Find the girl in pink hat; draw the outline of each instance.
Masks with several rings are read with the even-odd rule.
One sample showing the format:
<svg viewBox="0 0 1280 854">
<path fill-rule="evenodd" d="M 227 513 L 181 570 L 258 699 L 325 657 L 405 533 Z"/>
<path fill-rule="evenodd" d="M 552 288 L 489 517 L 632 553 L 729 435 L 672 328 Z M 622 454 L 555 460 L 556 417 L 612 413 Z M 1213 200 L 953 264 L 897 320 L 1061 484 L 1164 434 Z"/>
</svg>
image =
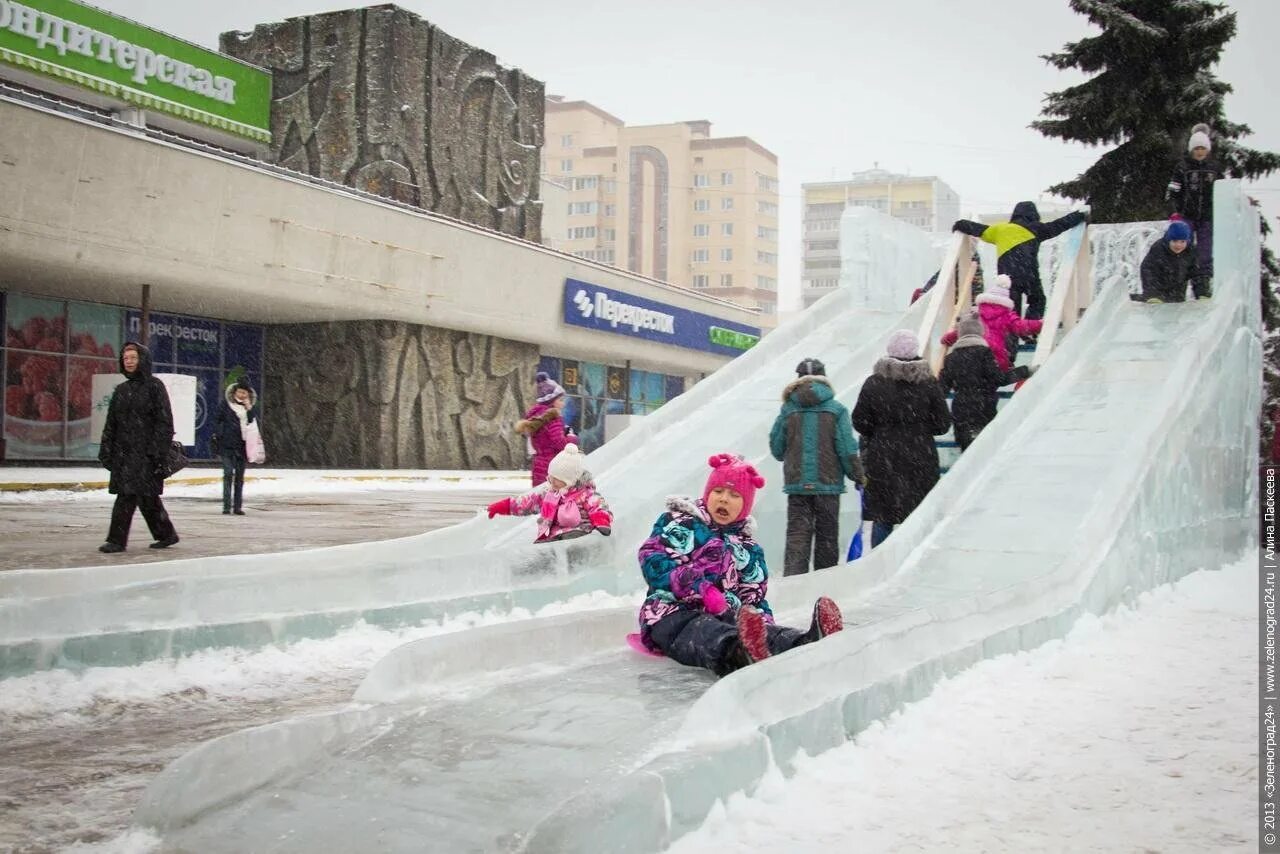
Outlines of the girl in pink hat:
<svg viewBox="0 0 1280 854">
<path fill-rule="evenodd" d="M 843 628 L 842 616 L 836 603 L 825 596 L 817 599 L 808 631 L 776 626 L 766 596 L 768 573 L 763 550 L 754 538 L 756 526 L 750 515 L 758 489 L 766 482 L 754 467 L 737 455 L 718 454 L 709 458 L 710 471 L 701 499 L 672 497 L 639 551 L 640 566 L 649 588 L 639 614 L 640 640 L 646 650 L 666 655 L 685 665 L 704 667 L 722 676 L 761 659 L 820 639 Z"/>
</svg>

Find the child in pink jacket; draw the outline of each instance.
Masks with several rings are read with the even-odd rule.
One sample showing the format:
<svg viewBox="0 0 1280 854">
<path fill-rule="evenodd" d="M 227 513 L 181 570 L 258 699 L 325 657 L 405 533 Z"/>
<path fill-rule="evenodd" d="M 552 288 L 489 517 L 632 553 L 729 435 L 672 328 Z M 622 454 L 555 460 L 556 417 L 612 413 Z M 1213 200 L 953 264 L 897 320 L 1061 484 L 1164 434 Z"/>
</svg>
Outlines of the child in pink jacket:
<svg viewBox="0 0 1280 854">
<path fill-rule="evenodd" d="M 1043 325 L 1040 319 L 1023 319 L 1013 309 L 1014 304 L 1010 296 L 1010 278 L 1002 273 L 996 277 L 995 284 L 977 298 L 977 313 L 985 328 L 985 338 L 1000 370 L 1006 372 L 1012 370 L 1018 338 L 1039 334 Z M 950 348 L 958 339 L 958 330 L 951 330 L 942 336 L 941 343 Z"/>
<path fill-rule="evenodd" d="M 606 536 L 610 535 L 613 518 L 605 500 L 596 490 L 590 474 L 584 470 L 584 458 L 577 445 L 568 445 L 549 462 L 547 482 L 521 496 L 504 498 L 489 505 L 487 509 L 490 520 L 497 515 L 539 515 L 536 544 L 582 537 L 594 530 Z"/>
</svg>

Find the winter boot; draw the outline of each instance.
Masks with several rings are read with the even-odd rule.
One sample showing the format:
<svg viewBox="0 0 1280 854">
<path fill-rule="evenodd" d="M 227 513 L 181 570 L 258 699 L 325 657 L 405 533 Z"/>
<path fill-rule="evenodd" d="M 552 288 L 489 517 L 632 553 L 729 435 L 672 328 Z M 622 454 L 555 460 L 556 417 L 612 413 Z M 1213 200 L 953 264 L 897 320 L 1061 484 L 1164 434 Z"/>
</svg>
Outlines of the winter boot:
<svg viewBox="0 0 1280 854">
<path fill-rule="evenodd" d="M 811 643 L 843 629 L 843 623 L 842 614 L 837 604 L 831 599 L 825 596 L 817 599 L 813 608 L 813 613 L 810 628 L 802 638 L 801 643 Z"/>
<path fill-rule="evenodd" d="M 107 542 L 97 548 L 100 552 L 109 554 L 118 553 L 125 551 L 125 547 L 115 543 Z"/>
<path fill-rule="evenodd" d="M 738 638 L 743 648 L 753 663 L 769 657 L 770 653 L 768 642 L 768 627 L 762 612 L 748 606 L 743 606 L 737 614 L 737 626 Z"/>
</svg>

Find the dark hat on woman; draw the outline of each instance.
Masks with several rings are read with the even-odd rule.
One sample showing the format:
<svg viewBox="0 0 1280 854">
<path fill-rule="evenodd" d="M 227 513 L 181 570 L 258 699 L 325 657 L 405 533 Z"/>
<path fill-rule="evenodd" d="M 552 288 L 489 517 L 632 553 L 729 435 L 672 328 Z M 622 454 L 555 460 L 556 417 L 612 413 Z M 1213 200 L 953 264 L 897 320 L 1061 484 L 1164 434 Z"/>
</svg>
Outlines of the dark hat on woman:
<svg viewBox="0 0 1280 854">
<path fill-rule="evenodd" d="M 796 372 L 797 376 L 825 376 L 825 365 L 819 360 L 815 358 L 806 358 L 799 363 L 796 368 Z"/>
</svg>

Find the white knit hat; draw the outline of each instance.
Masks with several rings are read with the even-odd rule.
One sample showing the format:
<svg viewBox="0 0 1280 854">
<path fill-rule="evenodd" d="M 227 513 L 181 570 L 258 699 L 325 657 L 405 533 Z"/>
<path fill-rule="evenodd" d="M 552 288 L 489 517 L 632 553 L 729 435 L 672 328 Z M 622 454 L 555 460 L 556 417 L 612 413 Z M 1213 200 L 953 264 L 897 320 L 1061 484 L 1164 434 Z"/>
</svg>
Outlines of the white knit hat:
<svg viewBox="0 0 1280 854">
<path fill-rule="evenodd" d="M 548 463 L 548 475 L 557 479 L 569 485 L 575 484 L 583 475 L 585 463 L 584 457 L 576 444 L 569 444 Z"/>
<path fill-rule="evenodd" d="M 1188 152 L 1202 146 L 1208 150 L 1212 150 L 1211 140 L 1209 134 L 1209 127 L 1204 124 L 1198 124 L 1193 127 L 1188 143 Z"/>
<path fill-rule="evenodd" d="M 1012 310 L 1014 304 L 1010 296 L 1011 280 L 1009 276 L 1005 274 L 996 275 L 994 282 L 984 288 L 984 292 L 974 301 L 978 304 L 996 304 Z"/>
<path fill-rule="evenodd" d="M 919 339 L 914 331 L 903 329 L 892 334 L 887 345 L 887 354 L 892 358 L 905 361 L 919 358 Z"/>
</svg>

